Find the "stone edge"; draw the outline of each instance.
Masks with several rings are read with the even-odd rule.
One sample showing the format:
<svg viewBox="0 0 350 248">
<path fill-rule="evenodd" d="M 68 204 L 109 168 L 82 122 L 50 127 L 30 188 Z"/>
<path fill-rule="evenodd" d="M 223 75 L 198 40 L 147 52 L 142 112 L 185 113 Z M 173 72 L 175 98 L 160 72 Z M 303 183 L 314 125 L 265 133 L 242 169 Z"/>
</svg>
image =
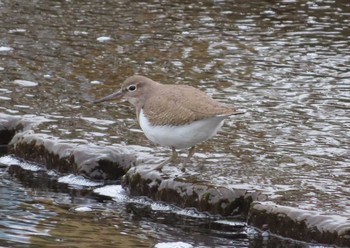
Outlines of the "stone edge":
<svg viewBox="0 0 350 248">
<path fill-rule="evenodd" d="M 327 244 L 334 244 L 341 246 L 350 247 L 350 218 L 344 216 L 328 214 L 320 212 L 303 210 L 298 208 L 278 205 L 272 202 L 253 202 L 248 215 L 248 224 L 264 231 L 268 231 L 277 235 L 307 242 L 315 242 Z"/>
</svg>

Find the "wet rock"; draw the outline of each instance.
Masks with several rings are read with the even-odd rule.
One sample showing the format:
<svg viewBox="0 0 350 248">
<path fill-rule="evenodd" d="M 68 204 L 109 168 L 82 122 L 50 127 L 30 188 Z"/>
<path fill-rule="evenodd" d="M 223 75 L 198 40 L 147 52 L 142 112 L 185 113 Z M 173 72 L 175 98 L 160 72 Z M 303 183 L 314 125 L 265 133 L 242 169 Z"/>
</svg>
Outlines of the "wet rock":
<svg viewBox="0 0 350 248">
<path fill-rule="evenodd" d="M 58 182 L 54 178 L 49 176 L 44 168 L 35 171 L 24 169 L 21 166 L 17 165 L 9 165 L 7 172 L 12 176 L 16 178 L 22 182 L 22 184 L 28 187 L 44 189 L 52 188 L 59 189 L 61 193 L 62 192 L 67 192 L 68 190 L 68 185 L 64 184 L 62 184 L 58 185 Z"/>
<path fill-rule="evenodd" d="M 4 145 L 8 144 L 14 135 L 15 133 L 18 122 L 20 119 L 19 117 L 9 116 L 11 115 L 0 114 L 0 144 Z"/>
<path fill-rule="evenodd" d="M 29 130 L 42 123 L 49 120 L 43 117 L 36 116 L 32 115 L 17 116 L 0 113 L 0 154 L 4 154 L 8 152 L 8 145 L 11 140 L 17 132 L 25 130 Z"/>
<path fill-rule="evenodd" d="M 29 130 L 45 122 L 51 122 L 51 120 L 41 116 L 31 115 L 25 115 L 19 116 L 15 115 L 11 115 L 0 113 L 0 132 L 8 130 L 11 131 L 16 131 L 14 132 Z M 0 140 L 4 140 L 2 136 L 0 136 Z"/>
<path fill-rule="evenodd" d="M 15 155 L 26 160 L 44 165 L 49 169 L 53 169 L 63 173 L 73 173 L 83 175 L 89 178 L 95 179 L 112 180 L 119 179 L 130 167 L 136 163 L 136 157 L 121 146 L 97 146 L 81 140 L 63 140 L 46 134 L 36 133 L 29 129 L 28 131 L 20 132 L 15 135 L 9 145 L 9 151 Z"/>
<path fill-rule="evenodd" d="M 49 169 L 53 169 L 63 173 L 76 173 L 93 179 L 114 180 L 119 179 L 130 167 L 136 163 L 136 157 L 123 147 L 115 145 L 113 146 L 98 146 L 91 144 L 84 140 L 65 140 L 49 135 L 40 132 L 39 125 L 48 122 L 52 122 L 52 120 L 39 116 L 32 115 L 16 116 L 0 114 L 0 150 L 4 153 L 8 152 L 12 153 L 16 156 L 26 160 L 44 165 Z"/>
<path fill-rule="evenodd" d="M 123 187 L 127 189 L 130 194 L 138 196 L 142 195 L 147 196 L 156 201 L 162 201 L 173 204 L 183 208 L 193 207 L 201 211 L 213 214 L 219 214 L 225 216 L 246 216 L 252 201 L 266 198 L 260 193 L 242 189 L 237 189 L 211 184 L 210 182 L 199 179 L 198 175 L 193 175 L 181 172 L 175 167 L 164 170 L 161 172 L 153 169 L 151 165 L 141 165 L 129 170 L 122 180 Z"/>
<path fill-rule="evenodd" d="M 308 242 L 315 242 L 350 247 L 350 218 L 348 217 L 335 215 L 329 215 L 314 211 L 308 211 L 286 206 L 280 206 L 270 202 L 257 202 L 253 203 L 248 216 L 248 224 L 252 225 L 263 230 L 267 230 L 274 234 Z"/>
<path fill-rule="evenodd" d="M 8 143 L 9 143 L 16 132 L 16 130 L 20 129 L 19 122 L 22 118 L 13 116 L 10 115 L 0 114 L 0 154 L 4 154 L 7 153 L 8 149 Z"/>
</svg>

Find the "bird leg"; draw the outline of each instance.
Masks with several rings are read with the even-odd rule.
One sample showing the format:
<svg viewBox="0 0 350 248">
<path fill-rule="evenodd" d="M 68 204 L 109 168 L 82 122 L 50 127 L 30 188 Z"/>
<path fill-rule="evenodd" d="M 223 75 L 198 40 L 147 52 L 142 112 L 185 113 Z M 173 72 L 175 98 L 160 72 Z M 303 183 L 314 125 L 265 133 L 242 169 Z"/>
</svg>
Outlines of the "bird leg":
<svg viewBox="0 0 350 248">
<path fill-rule="evenodd" d="M 184 171 L 185 171 L 185 167 L 187 163 L 191 158 L 194 154 L 195 152 L 195 146 L 194 146 L 190 148 L 189 151 L 187 158 L 185 159 L 182 165 L 182 166 L 181 170 Z"/>
<path fill-rule="evenodd" d="M 178 154 L 175 148 L 173 146 L 172 148 L 172 154 L 170 158 L 170 162 L 176 163 L 176 162 L 178 158 Z"/>
<path fill-rule="evenodd" d="M 176 163 L 178 159 L 178 153 L 177 153 L 175 148 L 173 146 L 172 149 L 172 154 L 170 158 L 166 160 L 161 163 L 156 167 L 155 166 L 155 170 L 162 170 L 163 166 L 169 163 Z"/>
</svg>

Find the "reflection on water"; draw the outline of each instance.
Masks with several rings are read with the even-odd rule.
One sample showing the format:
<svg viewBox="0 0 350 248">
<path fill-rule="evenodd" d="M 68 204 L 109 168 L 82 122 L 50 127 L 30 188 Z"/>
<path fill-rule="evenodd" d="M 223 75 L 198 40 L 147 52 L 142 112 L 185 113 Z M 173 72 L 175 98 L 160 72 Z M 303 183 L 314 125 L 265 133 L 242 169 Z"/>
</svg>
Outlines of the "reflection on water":
<svg viewBox="0 0 350 248">
<path fill-rule="evenodd" d="M 153 242 L 151 237 L 146 236 L 147 230 L 141 228 L 135 229 L 135 222 L 131 222 L 124 218 L 119 218 L 124 214 L 123 211 L 114 211 L 116 206 L 109 207 L 107 203 L 100 202 L 76 191 L 64 192 L 64 186 L 57 192 L 51 187 L 56 184 L 44 184 L 45 187 L 40 187 L 40 182 L 36 182 L 35 185 L 28 185 L 28 179 L 26 188 L 2 170 L 0 174 L 1 197 L 0 204 L 0 245 L 4 245 L 14 247 L 22 247 L 26 244 L 31 244 L 37 247 L 46 247 L 53 244 L 57 247 L 94 247 L 99 246 L 134 247 L 149 247 Z M 77 212 L 70 209 L 81 205 L 88 206 L 91 212 Z M 123 228 L 123 232 L 117 231 Z M 136 233 L 137 229 L 141 233 Z"/>
<path fill-rule="evenodd" d="M 198 170 L 205 179 L 212 178 L 212 171 L 217 172 L 212 182 L 260 189 L 269 194 L 274 201 L 307 209 L 316 209 L 350 215 L 349 198 L 350 120 L 349 25 L 350 3 L 346 1 L 200 1 L 193 2 L 173 1 L 152 2 L 134 1 L 5 1 L 0 2 L 0 111 L 12 114 L 32 114 L 42 116 L 52 120 L 43 131 L 63 138 L 82 139 L 103 144 L 120 143 L 153 147 L 138 131 L 134 111 L 128 104 L 107 104 L 103 107 L 88 105 L 87 100 L 110 93 L 129 75 L 139 73 L 163 82 L 188 84 L 198 87 L 224 102 L 233 103 L 247 114 L 227 121 L 220 135 L 200 146 L 191 170 Z M 167 148 L 153 148 L 154 156 L 169 156 Z M 2 187 L 3 195 L 14 194 L 25 195 L 26 188 L 19 192 L 7 192 Z M 10 205 L 16 206 L 15 197 L 9 197 Z M 15 84 L 14 80 L 26 80 L 24 85 Z M 43 192 L 44 199 L 54 197 L 51 192 L 48 196 Z M 4 182 L 12 184 L 14 179 L 8 178 Z M 19 238 L 10 235 L 6 240 Z"/>
<path fill-rule="evenodd" d="M 13 164 L 5 171 L 3 167 L 0 173 L 0 184 L 3 196 L 0 200 L 0 213 L 2 217 L 0 221 L 0 245 L 20 246 L 30 244 L 36 247 L 46 247 L 52 245 L 59 247 L 151 247 L 159 240 L 166 242 L 184 242 L 206 247 L 215 246 L 223 242 L 228 245 L 248 246 L 257 247 L 261 241 L 259 234 L 242 222 L 234 222 L 222 221 L 220 216 L 213 216 L 190 209 L 182 209 L 163 203 L 153 202 L 146 198 L 130 198 L 120 185 L 114 185 L 100 186 L 96 184 L 92 187 L 93 182 L 71 175 L 71 182 L 62 182 L 67 176 L 60 176 L 52 171 L 45 172 L 38 170 L 37 166 L 24 163 L 9 157 L 1 157 L 0 163 Z M 278 242 L 277 238 L 271 238 L 271 242 Z M 187 236 L 190 228 L 192 235 Z"/>
</svg>

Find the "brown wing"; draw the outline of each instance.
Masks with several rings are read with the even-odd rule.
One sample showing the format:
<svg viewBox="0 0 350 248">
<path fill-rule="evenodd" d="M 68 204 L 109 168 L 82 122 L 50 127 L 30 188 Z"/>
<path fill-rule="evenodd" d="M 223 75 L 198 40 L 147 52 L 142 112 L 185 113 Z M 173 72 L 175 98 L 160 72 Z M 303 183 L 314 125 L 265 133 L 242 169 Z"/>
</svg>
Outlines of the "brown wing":
<svg viewBox="0 0 350 248">
<path fill-rule="evenodd" d="M 230 116 L 228 115 L 239 114 L 233 107 L 219 103 L 201 91 L 192 87 L 183 85 L 163 85 L 162 89 L 157 89 L 147 101 L 144 106 L 144 113 L 154 125 L 176 125 L 187 124 L 194 121 L 208 118 L 216 116 Z"/>
</svg>

